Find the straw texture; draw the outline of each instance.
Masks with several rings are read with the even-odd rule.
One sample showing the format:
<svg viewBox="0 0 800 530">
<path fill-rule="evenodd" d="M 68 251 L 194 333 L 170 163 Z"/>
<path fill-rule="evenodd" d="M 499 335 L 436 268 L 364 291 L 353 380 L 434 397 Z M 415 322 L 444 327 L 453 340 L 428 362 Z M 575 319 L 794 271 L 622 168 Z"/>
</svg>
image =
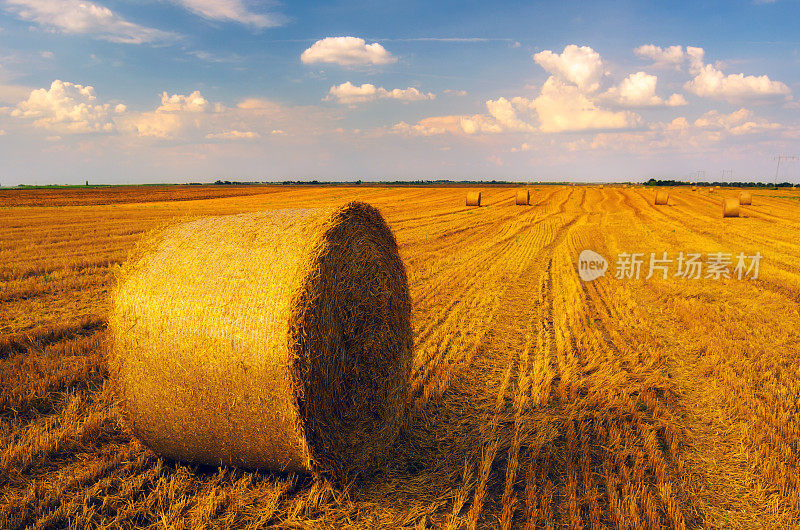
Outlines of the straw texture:
<svg viewBox="0 0 800 530">
<path fill-rule="evenodd" d="M 114 291 L 109 321 L 113 342 L 109 365 L 132 430 L 144 443 L 160 454 L 184 461 L 282 470 L 311 471 L 339 478 L 350 477 L 378 462 L 399 433 L 407 403 L 412 344 L 409 294 L 406 274 L 391 230 L 375 207 L 353 202 L 335 210 L 287 210 L 200 219 L 164 229 L 147 237 L 130 258 Z"/>
<path fill-rule="evenodd" d="M 748 191 L 743 191 L 741 192 L 740 192 L 738 197 L 739 199 L 740 205 L 751 205 L 752 203 L 752 193 Z"/>
<path fill-rule="evenodd" d="M 668 203 L 669 195 L 667 191 L 665 190 L 660 190 L 656 192 L 655 201 L 655 205 L 667 205 Z"/>
<path fill-rule="evenodd" d="M 740 217 L 740 203 L 738 198 L 726 198 L 722 200 L 723 210 L 723 217 Z"/>
<path fill-rule="evenodd" d="M 466 202 L 466 206 L 481 206 L 481 192 L 477 191 L 471 191 L 467 193 Z"/>
<path fill-rule="evenodd" d="M 518 190 L 516 193 L 516 205 L 530 205 L 530 194 L 529 190 Z"/>
</svg>

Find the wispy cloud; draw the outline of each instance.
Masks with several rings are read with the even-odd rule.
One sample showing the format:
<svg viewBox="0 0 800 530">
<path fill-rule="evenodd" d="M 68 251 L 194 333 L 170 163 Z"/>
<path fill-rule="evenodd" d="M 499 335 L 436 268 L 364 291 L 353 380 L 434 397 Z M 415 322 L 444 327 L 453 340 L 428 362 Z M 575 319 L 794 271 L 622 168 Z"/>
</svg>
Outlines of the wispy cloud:
<svg viewBox="0 0 800 530">
<path fill-rule="evenodd" d="M 494 42 L 516 42 L 515 39 L 507 38 L 494 38 L 472 37 L 417 37 L 415 38 L 374 38 L 373 40 L 401 42 L 433 42 L 456 43 L 471 43 Z"/>
<path fill-rule="evenodd" d="M 6 10 L 13 13 L 21 19 L 35 23 L 52 31 L 76 35 L 87 35 L 112 42 L 133 44 L 154 43 L 170 41 L 177 39 L 176 34 L 136 24 L 125 19 L 102 5 L 82 0 L 60 0 L 56 2 L 48 0 L 5 0 Z"/>
<path fill-rule="evenodd" d="M 276 27 L 285 23 L 286 19 L 283 15 L 272 13 L 256 13 L 250 10 L 243 0 L 171 0 L 175 3 L 198 15 L 211 20 L 240 23 L 258 28 Z"/>
</svg>

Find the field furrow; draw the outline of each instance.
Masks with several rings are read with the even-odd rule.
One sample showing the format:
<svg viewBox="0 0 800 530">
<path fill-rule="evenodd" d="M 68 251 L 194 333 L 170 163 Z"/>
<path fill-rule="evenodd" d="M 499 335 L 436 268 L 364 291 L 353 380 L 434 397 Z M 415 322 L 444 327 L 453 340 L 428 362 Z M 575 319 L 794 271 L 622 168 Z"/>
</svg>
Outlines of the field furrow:
<svg viewBox="0 0 800 530">
<path fill-rule="evenodd" d="M 304 187 L 255 187 L 235 193 L 232 188 L 120 190 L 58 196 L 52 189 L 0 198 L 0 265 L 0 527 L 197 527 L 532 528 L 788 528 L 800 525 L 800 269 L 800 202 L 792 191 L 759 190 L 741 219 L 722 219 L 719 202 L 738 190 L 672 190 L 669 206 L 653 205 L 654 190 L 638 187 L 534 186 L 530 206 L 514 206 L 515 188 L 484 186 L 482 208 L 466 207 L 463 187 Z M 332 207 L 348 200 L 366 200 L 379 208 L 393 229 L 408 275 L 413 307 L 414 356 L 407 423 L 384 466 L 346 486 L 299 474 L 189 465 L 160 458 L 133 438 L 124 421 L 107 374 L 105 322 L 116 269 L 147 230 L 197 217 L 266 210 Z M 650 254 L 676 257 L 680 252 L 762 254 L 760 278 L 683 278 L 648 270 Z M 587 283 L 578 274 L 578 255 L 589 249 L 608 259 L 605 275 Z M 617 277 L 619 255 L 640 252 L 643 260 L 640 278 Z"/>
</svg>

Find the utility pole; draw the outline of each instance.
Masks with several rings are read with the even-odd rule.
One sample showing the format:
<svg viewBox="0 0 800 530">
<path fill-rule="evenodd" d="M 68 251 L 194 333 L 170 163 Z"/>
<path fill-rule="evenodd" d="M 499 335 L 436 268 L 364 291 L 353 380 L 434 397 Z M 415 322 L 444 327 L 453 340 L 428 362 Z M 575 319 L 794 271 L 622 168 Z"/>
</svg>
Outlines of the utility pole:
<svg viewBox="0 0 800 530">
<path fill-rule="evenodd" d="M 722 172 L 722 181 L 724 182 L 728 182 L 732 181 L 733 177 L 733 170 L 731 169 L 726 169 L 728 170 L 723 169 Z M 726 179 L 727 176 L 727 181 Z"/>
<path fill-rule="evenodd" d="M 778 155 L 774 157 L 777 161 L 777 164 L 775 178 L 775 184 L 777 188 L 781 161 L 800 161 L 800 155 Z"/>
</svg>

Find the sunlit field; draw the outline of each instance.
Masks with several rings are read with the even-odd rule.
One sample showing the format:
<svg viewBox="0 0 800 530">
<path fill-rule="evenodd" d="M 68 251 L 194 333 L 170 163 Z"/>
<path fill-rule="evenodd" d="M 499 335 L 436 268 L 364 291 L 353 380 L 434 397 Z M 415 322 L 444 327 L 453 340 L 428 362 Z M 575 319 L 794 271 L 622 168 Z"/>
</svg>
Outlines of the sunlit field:
<svg viewBox="0 0 800 530">
<path fill-rule="evenodd" d="M 531 186 L 531 206 L 515 206 L 516 188 L 481 187 L 483 207 L 465 207 L 466 187 L 191 187 L 0 191 L 0 528 L 105 526 L 169 528 L 341 527 L 382 528 L 791 528 L 800 521 L 800 190 L 757 190 L 739 218 L 722 218 L 722 198 L 738 196 L 739 189 L 670 189 L 668 205 L 654 205 L 655 189 L 643 186 Z M 353 199 L 378 207 L 396 234 L 409 277 L 413 306 L 414 356 L 408 408 L 409 420 L 385 466 L 346 485 L 299 474 L 189 465 L 161 458 L 131 436 L 108 378 L 106 330 L 110 291 L 121 264 L 143 233 L 166 224 L 208 215 L 339 205 Z M 731 254 L 729 274 L 676 277 L 680 254 Z M 609 260 L 606 274 L 590 282 L 580 279 L 577 257 L 588 248 Z M 619 273 L 619 256 L 642 254 L 641 277 Z M 757 270 L 736 270 L 738 255 L 762 257 Z M 652 253 L 665 262 L 648 279 Z"/>
</svg>

